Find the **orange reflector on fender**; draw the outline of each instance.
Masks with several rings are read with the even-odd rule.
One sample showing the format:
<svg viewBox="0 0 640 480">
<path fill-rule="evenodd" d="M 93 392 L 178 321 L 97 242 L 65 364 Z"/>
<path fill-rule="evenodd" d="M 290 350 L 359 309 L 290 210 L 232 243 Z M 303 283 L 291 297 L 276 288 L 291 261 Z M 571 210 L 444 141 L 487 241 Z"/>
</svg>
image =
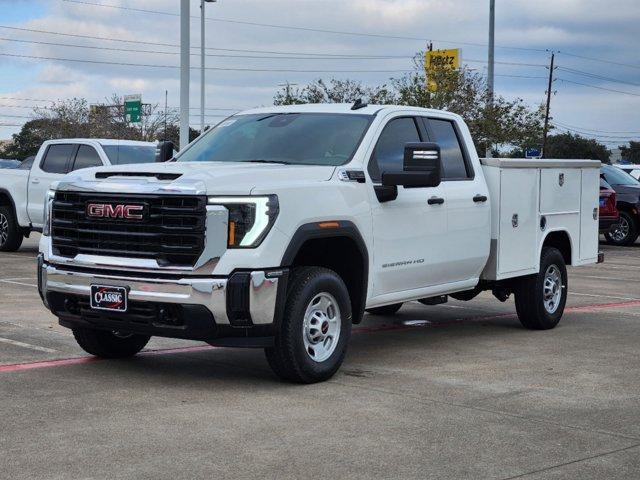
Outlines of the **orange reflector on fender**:
<svg viewBox="0 0 640 480">
<path fill-rule="evenodd" d="M 339 226 L 339 222 L 335 221 L 330 221 L 332 222 L 324 222 L 318 223 L 318 226 L 321 228 L 338 228 Z"/>
</svg>

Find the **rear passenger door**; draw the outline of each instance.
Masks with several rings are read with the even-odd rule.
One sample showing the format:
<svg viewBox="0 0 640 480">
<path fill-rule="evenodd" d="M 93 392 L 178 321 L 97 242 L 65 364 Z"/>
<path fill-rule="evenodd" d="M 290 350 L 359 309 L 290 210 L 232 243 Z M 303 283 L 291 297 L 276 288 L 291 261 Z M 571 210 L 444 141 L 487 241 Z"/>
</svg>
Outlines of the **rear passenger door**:
<svg viewBox="0 0 640 480">
<path fill-rule="evenodd" d="M 490 240 L 490 206 L 487 187 L 482 172 L 475 172 L 471 156 L 475 151 L 470 151 L 467 147 L 460 127 L 454 119 L 430 117 L 422 119 L 432 141 L 440 145 L 442 164 L 442 184 L 447 210 L 447 241 L 441 244 L 443 264 L 439 271 L 443 283 L 449 283 L 468 280 L 479 276 L 486 263 Z"/>
<path fill-rule="evenodd" d="M 45 196 L 50 187 L 51 183 L 58 180 L 68 172 L 73 158 L 77 149 L 77 144 L 66 144 L 60 143 L 49 145 L 39 164 L 34 164 L 29 177 L 28 194 L 28 213 L 32 224 L 36 227 L 42 227 L 43 221 Z"/>
</svg>

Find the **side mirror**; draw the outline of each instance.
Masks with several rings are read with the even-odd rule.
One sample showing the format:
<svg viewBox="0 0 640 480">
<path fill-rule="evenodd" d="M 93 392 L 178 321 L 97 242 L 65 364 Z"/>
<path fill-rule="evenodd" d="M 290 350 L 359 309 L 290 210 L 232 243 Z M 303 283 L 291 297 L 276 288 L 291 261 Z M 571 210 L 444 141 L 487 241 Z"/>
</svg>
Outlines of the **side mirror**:
<svg viewBox="0 0 640 480">
<path fill-rule="evenodd" d="M 174 146 L 173 142 L 169 141 L 162 141 L 158 143 L 156 150 L 156 155 L 155 162 L 166 162 L 171 159 L 174 155 Z"/>
<path fill-rule="evenodd" d="M 433 187 L 438 186 L 441 182 L 441 158 L 439 145 L 435 143 L 407 143 L 405 147 L 403 167 L 403 171 L 399 172 L 388 172 L 386 171 L 382 173 L 382 185 L 387 187 L 392 186 L 403 186 L 407 188 L 416 188 Z"/>
</svg>

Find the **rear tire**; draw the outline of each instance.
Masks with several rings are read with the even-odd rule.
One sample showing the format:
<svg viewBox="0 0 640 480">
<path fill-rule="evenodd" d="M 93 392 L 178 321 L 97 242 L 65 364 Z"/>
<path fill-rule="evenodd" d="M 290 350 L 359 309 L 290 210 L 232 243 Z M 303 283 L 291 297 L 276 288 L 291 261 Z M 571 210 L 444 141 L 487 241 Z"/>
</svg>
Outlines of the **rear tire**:
<svg viewBox="0 0 640 480">
<path fill-rule="evenodd" d="M 515 301 L 518 317 L 522 325 L 526 328 L 538 330 L 552 329 L 558 324 L 563 314 L 566 302 L 568 289 L 567 274 L 564 258 L 558 249 L 551 247 L 545 247 L 542 251 L 540 263 L 540 270 L 538 274 L 524 278 L 520 281 L 515 290 Z"/>
<path fill-rule="evenodd" d="M 351 331 L 352 319 L 351 305 L 348 290 L 339 275 L 329 269 L 317 267 L 301 267 L 293 269 L 289 282 L 283 318 L 275 337 L 275 343 L 273 347 L 265 349 L 266 358 L 274 373 L 284 380 L 297 383 L 314 383 L 330 379 L 339 368 L 344 360 Z"/>
<path fill-rule="evenodd" d="M 142 350 L 146 345 L 151 337 L 147 336 L 134 334 L 127 336 L 119 336 L 107 330 L 98 330 L 86 328 L 75 328 L 73 332 L 74 337 L 81 348 L 88 353 L 97 357 L 114 359 L 115 358 L 126 358 L 134 356 Z"/>
<path fill-rule="evenodd" d="M 608 243 L 617 246 L 629 246 L 634 244 L 640 233 L 640 229 L 637 218 L 636 218 L 628 212 L 624 211 L 620 211 L 620 222 L 613 227 L 612 227 L 610 231 L 605 233 L 605 237 Z"/>
<path fill-rule="evenodd" d="M 395 315 L 399 311 L 403 304 L 404 303 L 396 303 L 398 304 L 393 304 L 380 307 L 371 308 L 366 310 L 366 312 L 372 315 L 385 316 Z"/>
<path fill-rule="evenodd" d="M 0 251 L 11 252 L 19 249 L 23 241 L 23 236 L 12 209 L 7 206 L 0 206 Z"/>
</svg>

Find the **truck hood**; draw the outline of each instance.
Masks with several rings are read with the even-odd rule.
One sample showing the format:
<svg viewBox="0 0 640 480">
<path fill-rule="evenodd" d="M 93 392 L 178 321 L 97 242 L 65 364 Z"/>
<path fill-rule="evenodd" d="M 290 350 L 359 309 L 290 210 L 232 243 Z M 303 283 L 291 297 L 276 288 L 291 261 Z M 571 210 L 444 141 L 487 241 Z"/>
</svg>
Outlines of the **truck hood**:
<svg viewBox="0 0 640 480">
<path fill-rule="evenodd" d="M 225 162 L 168 162 L 170 163 L 139 164 L 93 168 L 81 170 L 67 174 L 57 187 L 72 190 L 131 193 L 142 193 L 150 191 L 187 191 L 192 193 L 214 195 L 248 195 L 255 187 L 276 189 L 280 186 L 294 182 L 298 183 L 319 182 L 329 180 L 336 168 L 332 166 L 315 166 Z"/>
</svg>

